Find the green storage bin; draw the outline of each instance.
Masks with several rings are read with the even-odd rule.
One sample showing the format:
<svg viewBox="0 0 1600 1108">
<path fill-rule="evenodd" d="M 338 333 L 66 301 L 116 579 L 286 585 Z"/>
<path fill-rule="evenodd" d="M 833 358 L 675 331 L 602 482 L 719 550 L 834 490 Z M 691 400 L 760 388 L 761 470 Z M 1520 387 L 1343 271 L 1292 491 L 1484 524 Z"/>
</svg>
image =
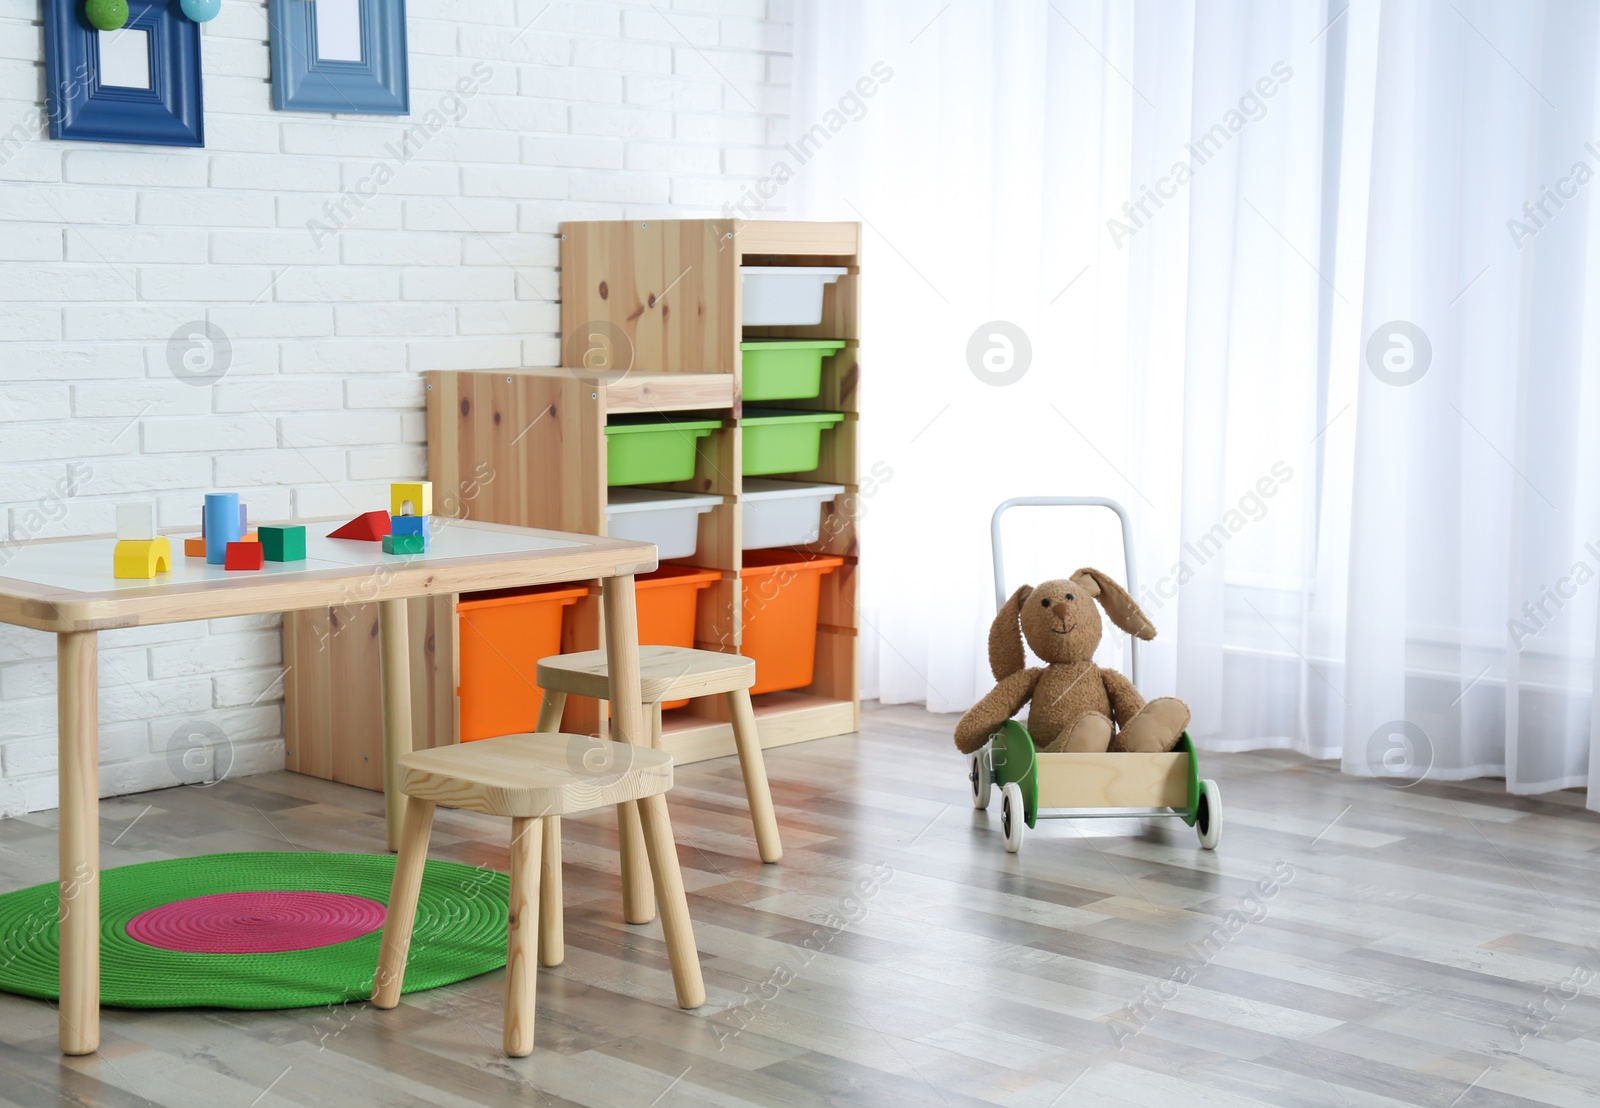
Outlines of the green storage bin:
<svg viewBox="0 0 1600 1108">
<path fill-rule="evenodd" d="M 694 475 L 698 440 L 721 426 L 718 420 L 669 421 L 654 417 L 620 419 L 606 426 L 608 486 L 620 486 L 665 483 L 692 479 Z"/>
<path fill-rule="evenodd" d="M 742 341 L 742 396 L 745 402 L 785 399 L 809 399 L 818 396 L 821 386 L 821 362 L 824 357 L 844 348 L 843 340 L 790 340 Z"/>
<path fill-rule="evenodd" d="M 743 449 L 742 474 L 748 476 L 806 472 L 819 466 L 821 434 L 842 421 L 844 417 L 841 413 L 792 411 L 777 409 L 745 408 L 741 423 L 743 430 Z"/>
</svg>

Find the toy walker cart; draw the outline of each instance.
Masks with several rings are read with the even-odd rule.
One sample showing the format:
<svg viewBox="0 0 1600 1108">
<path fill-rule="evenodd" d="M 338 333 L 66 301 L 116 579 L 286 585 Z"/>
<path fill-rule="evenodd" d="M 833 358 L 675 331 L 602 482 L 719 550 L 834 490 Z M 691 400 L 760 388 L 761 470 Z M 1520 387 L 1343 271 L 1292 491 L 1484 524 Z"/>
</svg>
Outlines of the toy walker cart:
<svg viewBox="0 0 1600 1108">
<path fill-rule="evenodd" d="M 1221 838 L 1223 815 L 1217 783 L 1199 777 L 1197 752 L 1186 732 L 1172 752 L 1038 753 L 1026 727 L 1011 719 L 981 748 L 969 756 L 969 779 L 975 809 L 988 808 L 992 785 L 1001 791 L 1001 825 L 1007 852 L 1020 851 L 1025 828 L 1032 828 L 1040 818 L 1097 818 L 1177 817 L 1196 829 L 1202 848 L 1214 850 Z M 1129 518 L 1123 507 L 1113 500 L 1095 497 L 1023 497 L 1006 500 L 992 513 L 991 530 L 997 608 L 1006 602 L 1000 526 L 1002 516 L 1010 507 L 1103 507 L 1115 512 L 1121 522 L 1128 594 L 1137 597 Z M 1139 676 L 1139 639 L 1132 638 L 1130 676 L 1137 687 Z"/>
</svg>

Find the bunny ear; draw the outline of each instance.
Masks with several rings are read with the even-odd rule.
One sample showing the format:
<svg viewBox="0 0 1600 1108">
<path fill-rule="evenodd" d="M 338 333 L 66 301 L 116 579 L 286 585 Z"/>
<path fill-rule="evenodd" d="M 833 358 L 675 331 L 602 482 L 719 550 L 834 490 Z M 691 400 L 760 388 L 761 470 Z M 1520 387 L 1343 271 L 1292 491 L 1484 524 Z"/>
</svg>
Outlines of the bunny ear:
<svg viewBox="0 0 1600 1108">
<path fill-rule="evenodd" d="M 1025 668 L 1025 655 L 1020 625 L 1020 612 L 1023 601 L 1032 591 L 1032 586 L 1026 584 L 1019 587 L 1002 607 L 992 623 L 988 643 L 988 650 L 991 670 L 997 682 Z"/>
<path fill-rule="evenodd" d="M 1153 639 L 1156 635 L 1155 627 L 1120 584 L 1102 571 L 1086 567 L 1073 574 L 1072 580 L 1091 596 L 1095 597 L 1115 625 L 1143 640 Z"/>
</svg>

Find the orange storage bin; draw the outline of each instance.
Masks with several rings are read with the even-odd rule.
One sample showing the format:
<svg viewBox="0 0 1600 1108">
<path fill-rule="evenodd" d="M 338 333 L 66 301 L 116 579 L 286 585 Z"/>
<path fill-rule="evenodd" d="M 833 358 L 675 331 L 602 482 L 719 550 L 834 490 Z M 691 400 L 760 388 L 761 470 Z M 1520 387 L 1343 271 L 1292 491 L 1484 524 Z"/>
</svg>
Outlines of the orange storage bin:
<svg viewBox="0 0 1600 1108">
<path fill-rule="evenodd" d="M 653 572 L 636 576 L 636 605 L 640 644 L 693 648 L 696 610 L 699 593 L 721 578 L 720 571 L 668 564 Z M 672 709 L 688 704 L 687 699 L 662 702 L 662 709 Z"/>
<path fill-rule="evenodd" d="M 801 688 L 811 684 L 813 679 L 822 577 L 845 563 L 839 556 L 813 556 L 781 549 L 744 551 L 741 572 L 743 633 L 740 653 L 756 661 L 756 682 L 749 692 L 753 694 Z"/>
<path fill-rule="evenodd" d="M 513 589 L 467 594 L 457 603 L 460 683 L 458 689 L 461 741 L 534 731 L 542 696 L 536 681 L 536 661 L 561 652 L 562 618 L 566 609 L 590 593 L 587 586 L 557 586 L 529 589 Z"/>
</svg>

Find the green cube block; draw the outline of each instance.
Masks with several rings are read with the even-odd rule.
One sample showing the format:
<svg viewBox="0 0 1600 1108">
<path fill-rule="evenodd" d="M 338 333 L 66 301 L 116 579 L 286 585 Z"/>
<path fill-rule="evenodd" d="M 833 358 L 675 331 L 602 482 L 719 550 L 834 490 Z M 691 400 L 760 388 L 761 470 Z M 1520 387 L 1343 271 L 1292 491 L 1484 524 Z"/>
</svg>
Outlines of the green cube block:
<svg viewBox="0 0 1600 1108">
<path fill-rule="evenodd" d="M 306 528 L 302 526 L 259 526 L 258 537 L 263 549 L 264 559 L 268 561 L 285 562 L 306 560 Z"/>
<path fill-rule="evenodd" d="M 422 554 L 425 550 L 425 540 L 423 535 L 391 534 L 383 537 L 382 544 L 384 552 L 390 554 Z"/>
</svg>

